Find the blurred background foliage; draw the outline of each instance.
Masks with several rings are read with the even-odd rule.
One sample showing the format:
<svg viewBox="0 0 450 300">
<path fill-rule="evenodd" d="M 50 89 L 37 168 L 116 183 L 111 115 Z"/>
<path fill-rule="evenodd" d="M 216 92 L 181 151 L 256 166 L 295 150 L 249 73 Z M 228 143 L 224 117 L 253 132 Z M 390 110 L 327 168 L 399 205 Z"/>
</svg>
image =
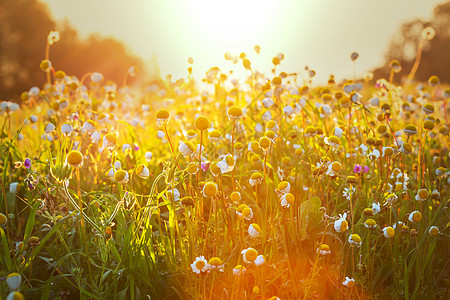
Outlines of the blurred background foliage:
<svg viewBox="0 0 450 300">
<path fill-rule="evenodd" d="M 122 42 L 110 37 L 105 37 L 98 35 L 91 35 L 85 39 L 80 38 L 78 32 L 66 21 L 59 23 L 55 22 L 50 14 L 47 6 L 37 0 L 0 0 L 0 100 L 17 100 L 21 92 L 29 90 L 33 86 L 42 86 L 45 82 L 45 73 L 40 70 L 39 64 L 45 57 L 46 42 L 48 33 L 52 30 L 58 30 L 61 34 L 61 40 L 51 47 L 50 56 L 53 67 L 57 70 L 64 70 L 67 74 L 74 75 L 80 78 L 87 72 L 102 72 L 106 79 L 121 83 L 125 74 L 130 66 L 135 65 L 142 71 L 143 61 L 131 53 Z"/>
</svg>

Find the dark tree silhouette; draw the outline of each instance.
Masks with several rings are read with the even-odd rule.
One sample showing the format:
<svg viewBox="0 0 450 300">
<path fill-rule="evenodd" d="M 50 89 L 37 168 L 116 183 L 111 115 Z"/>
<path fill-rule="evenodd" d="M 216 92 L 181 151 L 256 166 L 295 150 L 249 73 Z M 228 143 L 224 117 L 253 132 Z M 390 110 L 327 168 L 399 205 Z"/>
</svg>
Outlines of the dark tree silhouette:
<svg viewBox="0 0 450 300">
<path fill-rule="evenodd" d="M 428 21 L 417 19 L 413 20 L 402 25 L 398 32 L 394 37 L 385 56 L 385 65 L 373 71 L 376 78 L 388 78 L 390 70 L 389 67 L 389 61 L 396 59 L 402 64 L 402 71 L 396 75 L 397 81 L 408 76 L 414 63 L 417 53 L 422 31 L 425 27 L 429 26 L 433 27 L 436 33 L 435 37 L 431 41 L 425 40 L 420 64 L 415 75 L 414 80 L 425 81 L 432 75 L 437 75 L 442 82 L 450 83 L 450 55 L 448 55 L 450 47 L 450 1 L 435 7 L 432 20 Z"/>
<path fill-rule="evenodd" d="M 142 69 L 143 61 L 130 53 L 122 43 L 112 38 L 104 38 L 99 35 L 91 35 L 87 40 L 81 40 L 77 32 L 67 21 L 58 25 L 52 18 L 46 5 L 36 0 L 0 0 L 0 100 L 10 100 L 19 99 L 20 92 L 28 90 L 31 86 L 42 86 L 45 82 L 46 74 L 40 70 L 39 64 L 45 57 L 45 50 L 48 33 L 52 30 L 59 29 L 62 39 L 50 48 L 50 59 L 55 70 L 63 70 L 68 74 L 80 77 L 89 72 L 100 72 L 104 74 L 106 80 L 114 80 L 117 84 L 121 84 L 125 73 L 130 66 L 135 65 Z"/>
</svg>

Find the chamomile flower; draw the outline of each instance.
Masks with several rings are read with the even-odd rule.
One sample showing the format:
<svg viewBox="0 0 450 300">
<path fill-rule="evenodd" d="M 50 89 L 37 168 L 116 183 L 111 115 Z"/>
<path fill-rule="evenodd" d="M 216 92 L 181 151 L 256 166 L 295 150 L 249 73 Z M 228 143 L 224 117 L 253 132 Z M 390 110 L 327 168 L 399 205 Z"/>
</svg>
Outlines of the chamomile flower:
<svg viewBox="0 0 450 300">
<path fill-rule="evenodd" d="M 395 235 L 395 231 L 393 227 L 389 226 L 386 227 L 382 229 L 383 233 L 383 235 L 387 238 L 393 238 Z"/>
<path fill-rule="evenodd" d="M 251 223 L 248 229 L 248 234 L 249 232 L 250 237 L 254 238 L 259 237 L 261 233 L 261 229 L 259 225 L 255 223 Z"/>
<path fill-rule="evenodd" d="M 333 177 L 337 175 L 340 172 L 341 168 L 341 164 L 339 162 L 335 161 L 330 164 L 329 165 L 327 170 L 325 174 L 330 176 Z"/>
<path fill-rule="evenodd" d="M 243 250 L 242 250 L 241 254 L 243 255 L 243 259 L 245 263 L 253 263 L 256 259 L 258 256 L 258 251 L 253 248 L 248 248 Z"/>
<path fill-rule="evenodd" d="M 434 237 L 435 237 L 440 234 L 439 228 L 435 226 L 431 226 L 429 230 L 429 234 Z"/>
<path fill-rule="evenodd" d="M 72 125 L 66 123 L 61 126 L 61 131 L 63 135 L 67 137 L 71 135 L 73 133 L 73 129 L 74 130 Z"/>
<path fill-rule="evenodd" d="M 422 214 L 418 211 L 414 211 L 409 215 L 408 220 L 411 222 L 416 223 L 420 222 L 422 218 Z"/>
<path fill-rule="evenodd" d="M 291 204 L 293 204 L 295 200 L 294 197 L 294 195 L 290 193 L 285 193 L 287 194 L 283 194 L 283 195 L 280 200 L 281 200 L 281 206 L 284 208 L 289 208 Z"/>
<path fill-rule="evenodd" d="M 258 255 L 255 260 L 254 262 L 256 266 L 260 266 L 266 263 L 266 259 L 264 255 Z"/>
<path fill-rule="evenodd" d="M 208 271 L 209 267 L 207 260 L 203 257 L 205 256 L 200 256 L 195 259 L 195 260 L 191 265 L 191 267 L 194 273 L 199 274 L 202 272 L 204 272 Z"/>
<path fill-rule="evenodd" d="M 334 229 L 339 233 L 345 232 L 348 228 L 348 222 L 346 221 L 347 215 L 347 213 L 342 214 L 339 215 L 339 219 L 334 222 Z"/>
<path fill-rule="evenodd" d="M 233 275 L 238 276 L 242 275 L 246 273 L 246 269 L 245 267 L 241 265 L 238 265 L 233 268 Z"/>
<path fill-rule="evenodd" d="M 217 166 L 221 171 L 222 174 L 232 171 L 236 163 L 234 157 L 230 154 L 226 154 L 228 155 L 223 155 L 219 157 L 219 161 L 217 162 Z"/>
<path fill-rule="evenodd" d="M 137 166 L 135 170 L 136 175 L 144 179 L 146 179 L 150 174 L 148 169 L 145 165 L 141 164 Z"/>
<path fill-rule="evenodd" d="M 6 216 L 7 215 L 5 215 L 2 213 L 0 213 L 0 227 L 2 227 L 6 225 L 8 220 Z"/>
<path fill-rule="evenodd" d="M 152 152 L 146 152 L 144 156 L 145 156 L 146 161 L 149 162 L 152 160 L 153 154 Z"/>
<path fill-rule="evenodd" d="M 217 185 L 216 183 L 212 181 L 207 181 L 203 187 L 203 195 L 206 197 L 213 197 L 217 194 L 218 190 Z"/>
<path fill-rule="evenodd" d="M 328 245 L 324 243 L 322 243 L 322 245 L 321 243 L 317 249 L 317 253 L 318 253 L 323 256 L 331 254 L 331 251 L 329 245 Z"/>
<path fill-rule="evenodd" d="M 224 265 L 222 261 L 219 257 L 213 257 L 208 261 L 209 269 L 214 270 L 220 270 L 218 271 L 223 272 Z"/>
<path fill-rule="evenodd" d="M 124 184 L 128 182 L 129 180 L 129 175 L 127 171 L 120 169 L 122 170 L 117 170 L 114 175 L 114 179 L 118 182 Z"/>
<path fill-rule="evenodd" d="M 251 220 L 253 217 L 253 213 L 252 209 L 245 204 L 240 204 L 236 210 L 236 212 L 237 216 L 241 219 Z"/>
<path fill-rule="evenodd" d="M 276 189 L 276 191 L 277 193 L 282 195 L 288 193 L 289 193 L 290 189 L 290 183 L 286 181 L 281 181 L 278 185 L 278 189 Z"/>
<path fill-rule="evenodd" d="M 254 172 L 251 176 L 249 180 L 249 182 L 251 186 L 256 186 L 254 185 L 258 184 L 262 183 L 263 179 L 263 174 L 260 172 Z"/>
<path fill-rule="evenodd" d="M 342 282 L 343 285 L 348 287 L 350 288 L 354 287 L 355 284 L 355 280 L 352 278 L 346 276 L 345 281 Z"/>
<path fill-rule="evenodd" d="M 10 273 L 6 278 L 6 282 L 8 286 L 11 290 L 16 290 L 20 287 L 21 281 L 22 279 L 20 274 L 16 273 Z"/>
<path fill-rule="evenodd" d="M 373 202 L 372 207 L 373 213 L 376 214 L 380 212 L 381 206 L 380 208 L 380 203 L 378 202 L 374 203 Z"/>
<path fill-rule="evenodd" d="M 375 229 L 377 225 L 376 221 L 372 219 L 367 219 L 364 224 L 366 228 L 371 229 Z"/>
<path fill-rule="evenodd" d="M 190 156 L 194 151 L 195 149 L 195 147 L 193 143 L 189 141 L 182 141 L 179 146 L 179 148 L 178 148 L 182 155 L 186 157 Z"/>
<path fill-rule="evenodd" d="M 351 200 L 353 195 L 356 193 L 356 188 L 352 186 L 346 188 L 344 188 L 343 195 L 343 196 L 347 198 L 347 200 Z"/>
<path fill-rule="evenodd" d="M 48 135 L 52 133 L 55 128 L 56 128 L 54 124 L 50 123 L 48 123 L 45 128 L 44 132 Z"/>
<path fill-rule="evenodd" d="M 353 246 L 360 247 L 362 244 L 360 236 L 357 234 L 351 234 L 348 239 L 349 244 Z"/>
<path fill-rule="evenodd" d="M 416 196 L 415 195 L 415 200 L 419 201 L 423 201 L 427 200 L 428 196 L 429 198 L 429 193 L 427 189 L 419 189 Z"/>
<path fill-rule="evenodd" d="M 325 144 L 329 145 L 330 146 L 335 149 L 339 148 L 340 142 L 339 138 L 333 135 L 329 137 L 325 137 L 324 140 Z"/>
</svg>

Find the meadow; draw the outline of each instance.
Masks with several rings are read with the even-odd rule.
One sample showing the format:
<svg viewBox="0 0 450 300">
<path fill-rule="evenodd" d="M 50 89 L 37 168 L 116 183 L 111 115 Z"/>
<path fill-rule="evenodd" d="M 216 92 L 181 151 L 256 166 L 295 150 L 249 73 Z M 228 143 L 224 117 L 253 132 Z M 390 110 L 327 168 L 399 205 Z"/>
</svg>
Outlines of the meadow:
<svg viewBox="0 0 450 300">
<path fill-rule="evenodd" d="M 159 79 L 135 87 L 126 83 L 140 72 L 132 65 L 120 83 L 111 82 L 100 73 L 91 72 L 79 79 L 51 65 L 50 49 L 59 39 L 58 32 L 50 32 L 45 56 L 40 64 L 46 83 L 22 93 L 20 102 L 1 101 L 0 172 L 1 183 L 0 228 L 0 297 L 8 299 L 387 299 L 444 299 L 449 297 L 449 148 L 448 102 L 450 89 L 431 73 L 428 82 L 414 81 L 414 67 L 407 79 L 395 78 L 402 65 L 392 60 L 390 78 L 374 79 L 369 75 L 364 78 L 340 81 L 331 76 L 326 85 L 313 84 L 315 72 L 309 67 L 294 75 L 282 72 L 283 53 L 274 57 L 272 74 L 258 73 L 245 53 L 236 56 L 226 53 L 225 59 L 245 70 L 248 78 L 239 80 L 213 66 L 197 83 L 189 72 L 188 78 L 175 81 Z M 349 58 L 349 69 L 359 61 L 356 51 Z M 429 28 L 423 32 L 423 39 L 431 38 Z"/>
</svg>

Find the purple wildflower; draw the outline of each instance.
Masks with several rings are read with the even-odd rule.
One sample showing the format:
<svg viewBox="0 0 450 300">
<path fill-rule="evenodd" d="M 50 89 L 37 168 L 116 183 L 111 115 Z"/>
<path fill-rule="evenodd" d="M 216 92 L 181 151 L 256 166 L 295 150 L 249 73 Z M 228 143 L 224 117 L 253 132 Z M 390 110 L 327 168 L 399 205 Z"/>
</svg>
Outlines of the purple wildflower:
<svg viewBox="0 0 450 300">
<path fill-rule="evenodd" d="M 209 162 L 202 162 L 201 165 L 201 167 L 204 172 L 208 171 L 210 164 Z"/>
<path fill-rule="evenodd" d="M 369 169 L 369 167 L 367 166 L 363 166 L 363 171 L 362 169 L 363 173 L 368 173 Z"/>
<path fill-rule="evenodd" d="M 27 158 L 26 158 L 24 162 L 24 165 L 27 169 L 31 167 L 31 159 Z"/>
<path fill-rule="evenodd" d="M 134 144 L 134 150 L 137 151 L 141 148 L 136 144 Z"/>
<path fill-rule="evenodd" d="M 362 169 L 362 166 L 357 164 L 354 166 L 353 172 L 354 170 L 354 173 L 361 173 Z"/>
</svg>

